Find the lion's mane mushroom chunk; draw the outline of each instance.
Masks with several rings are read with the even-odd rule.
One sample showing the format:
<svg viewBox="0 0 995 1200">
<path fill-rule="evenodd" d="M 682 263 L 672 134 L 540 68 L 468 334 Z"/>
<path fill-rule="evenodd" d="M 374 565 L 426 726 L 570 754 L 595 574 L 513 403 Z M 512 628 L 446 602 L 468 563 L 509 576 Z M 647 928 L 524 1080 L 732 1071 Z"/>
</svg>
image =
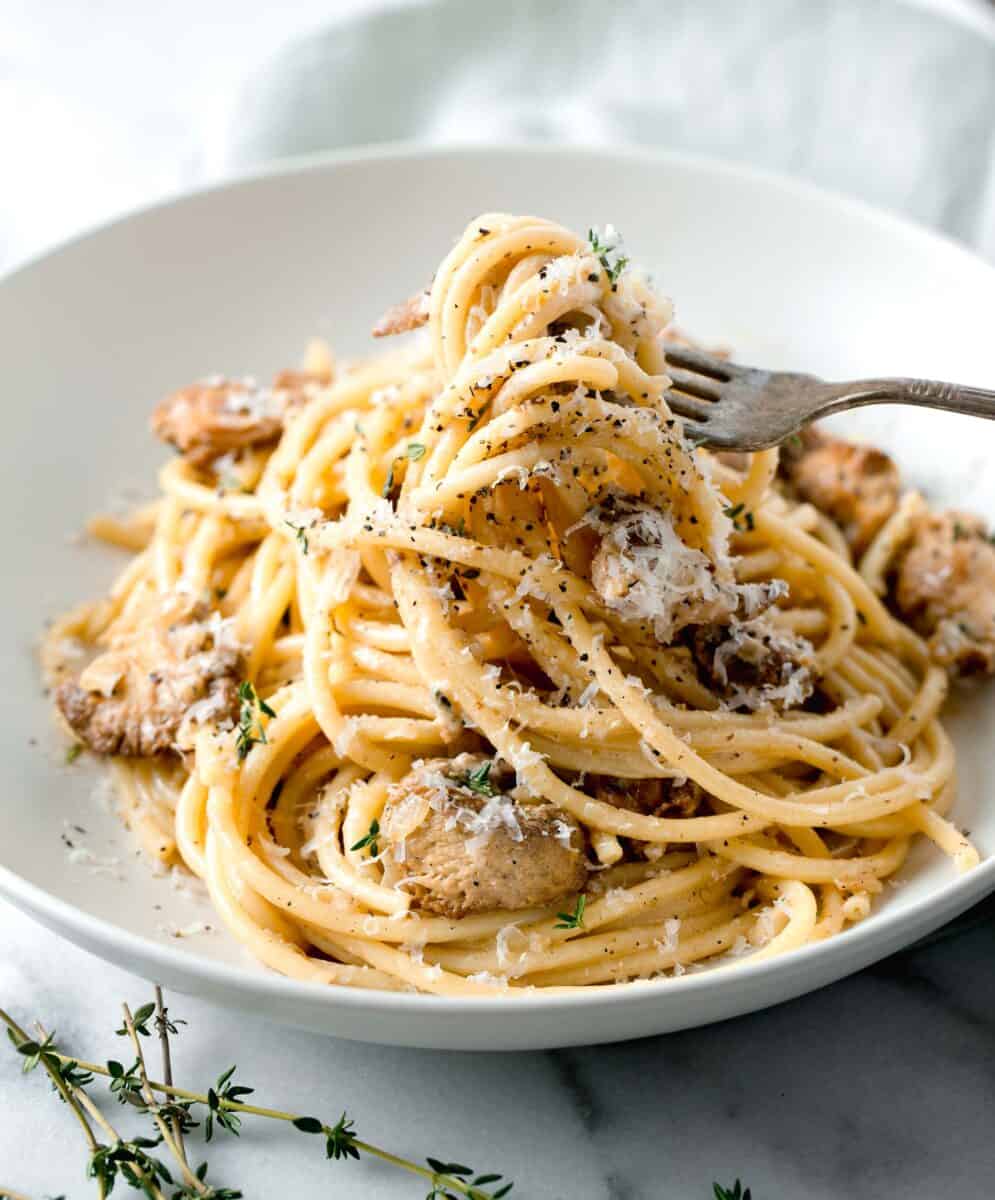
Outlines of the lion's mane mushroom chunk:
<svg viewBox="0 0 995 1200">
<path fill-rule="evenodd" d="M 731 579 L 731 566 L 720 570 L 703 551 L 687 545 L 678 535 L 669 514 L 633 497 L 614 492 L 586 515 L 583 521 L 601 537 L 592 559 L 590 575 L 592 586 L 610 610 L 652 640 L 667 645 L 686 626 L 725 621 L 735 616 L 750 618 L 763 612 L 788 590 L 783 581 L 739 584 Z"/>
<path fill-rule="evenodd" d="M 158 438 L 172 445 L 195 467 L 206 468 L 222 455 L 275 442 L 281 435 L 288 413 L 305 401 L 308 386 L 319 381 L 318 376 L 283 372 L 272 388 L 261 387 L 252 379 L 235 380 L 218 377 L 205 380 L 173 392 L 160 402 L 151 419 L 152 430 Z"/>
<path fill-rule="evenodd" d="M 853 444 L 810 429 L 805 431 L 794 444 L 782 450 L 781 473 L 799 498 L 810 503 L 834 521 L 841 529 L 855 557 L 859 558 L 877 533 L 897 507 L 901 486 L 898 468 L 888 455 L 871 446 Z"/>
<path fill-rule="evenodd" d="M 220 615 L 184 598 L 168 597 L 156 604 L 148 618 L 135 628 L 112 637 L 108 649 L 93 660 L 78 677 L 63 681 L 56 689 L 56 705 L 76 736 L 97 754 L 146 757 L 190 749 L 197 724 L 233 722 L 239 713 L 238 686 L 244 670 L 244 657 Z"/>
<path fill-rule="evenodd" d="M 429 319 L 430 292 L 423 290 L 400 303 L 393 305 L 381 316 L 372 329 L 372 335 L 375 339 L 390 336 L 416 329 L 425 325 Z"/>
<path fill-rule="evenodd" d="M 703 626 L 690 631 L 689 642 L 702 679 L 726 701 L 730 708 L 762 709 L 770 707 L 785 710 L 801 705 L 812 693 L 815 681 L 813 671 L 814 659 L 812 645 L 802 638 L 775 628 L 766 616 L 751 620 L 722 625 Z"/>
<path fill-rule="evenodd" d="M 509 794 L 516 781 L 512 769 L 476 754 L 463 754 L 455 758 L 423 761 L 391 788 L 380 823 L 384 847 L 382 858 L 385 884 L 408 891 L 416 908 L 453 918 L 484 912 L 544 906 L 583 888 L 587 877 L 583 832 L 575 820 L 547 801 L 520 803 Z"/>
<path fill-rule="evenodd" d="M 662 778 L 628 779 L 602 775 L 589 775 L 585 787 L 594 798 L 629 812 L 660 817 L 689 817 L 696 814 L 707 794 L 697 783 L 690 779 L 666 777 Z"/>
<path fill-rule="evenodd" d="M 913 523 L 910 539 L 899 556 L 892 592 L 893 604 L 900 617 L 928 639 L 931 657 L 955 675 L 963 676 L 995 673 L 995 550 L 983 521 L 972 515 L 955 511 L 924 514 Z"/>
</svg>

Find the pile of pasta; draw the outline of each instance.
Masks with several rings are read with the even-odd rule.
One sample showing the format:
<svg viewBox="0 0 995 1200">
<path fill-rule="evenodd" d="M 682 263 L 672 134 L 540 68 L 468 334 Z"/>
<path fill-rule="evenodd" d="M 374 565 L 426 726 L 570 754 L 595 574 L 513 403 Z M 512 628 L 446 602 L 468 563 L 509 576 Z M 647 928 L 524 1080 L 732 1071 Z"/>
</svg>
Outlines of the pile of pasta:
<svg viewBox="0 0 995 1200">
<path fill-rule="evenodd" d="M 124 816 L 152 857 L 198 875 L 227 929 L 268 967 L 301 980 L 452 995 L 491 996 L 639 980 L 771 956 L 834 934 L 861 919 L 922 834 L 967 868 L 978 855 L 945 816 L 954 796 L 955 753 L 938 717 L 948 684 L 917 636 L 889 613 L 829 519 L 778 490 L 776 450 L 731 465 L 689 445 L 666 403 L 669 384 L 662 338 L 672 313 L 643 276 L 603 244 L 537 218 L 488 214 L 472 222 L 436 272 L 428 300 L 428 329 L 387 353 L 336 372 L 323 345 L 311 346 L 307 370 L 332 382 L 313 386 L 276 441 L 203 468 L 178 455 L 161 470 L 162 497 L 124 522 L 100 519 L 94 530 L 135 552 L 107 598 L 62 620 L 49 635 L 50 657 L 70 638 L 96 648 L 143 616 L 150 596 L 200 596 L 246 659 L 241 724 L 203 719 L 186 753 L 111 759 Z M 389 796 L 420 762 L 482 753 L 514 775 L 513 805 L 550 804 L 581 827 L 587 868 L 583 891 L 544 906 L 443 915 L 419 905 L 417 893 L 385 878 L 381 821 Z M 677 539 L 729 587 L 780 581 L 768 615 L 774 629 L 809 646 L 812 698 L 732 705 L 693 668 L 679 638 L 652 637 L 591 582 L 591 508 L 619 493 L 666 514 Z M 693 782 L 705 798 L 690 814 L 656 815 L 613 804 L 587 780 Z"/>
</svg>

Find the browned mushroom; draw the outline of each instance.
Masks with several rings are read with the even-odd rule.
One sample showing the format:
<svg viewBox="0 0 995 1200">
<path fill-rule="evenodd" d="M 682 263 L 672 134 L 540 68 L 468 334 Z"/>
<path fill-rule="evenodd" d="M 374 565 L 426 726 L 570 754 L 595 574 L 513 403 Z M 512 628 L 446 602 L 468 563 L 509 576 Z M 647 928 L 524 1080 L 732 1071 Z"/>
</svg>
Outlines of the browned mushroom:
<svg viewBox="0 0 995 1200">
<path fill-rule="evenodd" d="M 464 754 L 451 759 L 436 759 L 421 763 L 391 788 L 380 823 L 384 847 L 382 858 L 385 884 L 408 891 L 416 907 L 454 919 L 473 913 L 544 906 L 583 888 L 587 875 L 583 833 L 576 820 L 547 801 L 523 803 L 509 795 L 516 779 L 512 769 L 478 754 Z"/>
<path fill-rule="evenodd" d="M 274 442 L 281 435 L 288 412 L 306 400 L 308 384 L 319 382 L 317 378 L 301 372 L 283 372 L 272 389 L 260 387 L 252 380 L 208 379 L 173 392 L 158 405 L 151 418 L 151 426 L 157 437 L 173 445 L 193 466 L 206 467 L 224 454 Z"/>
<path fill-rule="evenodd" d="M 379 338 L 410 331 L 423 326 L 428 322 L 430 293 L 427 289 L 410 296 L 407 300 L 392 306 L 381 316 L 372 329 L 372 337 Z"/>
<path fill-rule="evenodd" d="M 897 613 L 927 639 L 932 657 L 956 676 L 991 674 L 995 669 L 995 550 L 983 521 L 973 515 L 954 511 L 924 514 L 913 523 L 910 539 L 900 554 L 892 587 L 892 600 Z"/>
<path fill-rule="evenodd" d="M 667 645 L 686 626 L 728 621 L 733 617 L 752 618 L 769 608 L 787 590 L 782 581 L 740 584 L 722 578 L 714 563 L 705 553 L 686 544 L 677 534 L 667 513 L 629 496 L 612 492 L 584 520 L 601 538 L 591 562 L 590 582 L 607 607 L 646 638 Z"/>
<path fill-rule="evenodd" d="M 890 457 L 874 447 L 853 444 L 810 429 L 782 450 L 781 471 L 799 498 L 810 503 L 839 525 L 855 557 L 859 558 L 898 505 L 901 483 L 898 468 Z"/>
<path fill-rule="evenodd" d="M 688 641 L 703 681 L 735 708 L 759 709 L 770 706 L 786 709 L 798 706 L 808 698 L 814 687 L 812 646 L 804 639 L 776 629 L 769 619 L 761 618 L 724 625 L 699 626 L 689 632 Z"/>
<path fill-rule="evenodd" d="M 704 790 L 692 780 L 669 778 L 626 779 L 602 775 L 592 775 L 587 778 L 586 788 L 594 798 L 630 812 L 661 817 L 691 816 L 695 814 L 706 796 Z"/>
<path fill-rule="evenodd" d="M 56 688 L 56 704 L 68 724 L 85 745 L 100 755 L 151 756 L 189 749 L 197 725 L 205 722 L 224 723 L 234 721 L 239 711 L 238 686 L 244 672 L 244 658 L 219 615 L 210 613 L 205 606 L 171 596 L 160 602 L 141 625 L 112 637 L 108 650 L 93 660 L 77 678 L 66 680 Z"/>
</svg>

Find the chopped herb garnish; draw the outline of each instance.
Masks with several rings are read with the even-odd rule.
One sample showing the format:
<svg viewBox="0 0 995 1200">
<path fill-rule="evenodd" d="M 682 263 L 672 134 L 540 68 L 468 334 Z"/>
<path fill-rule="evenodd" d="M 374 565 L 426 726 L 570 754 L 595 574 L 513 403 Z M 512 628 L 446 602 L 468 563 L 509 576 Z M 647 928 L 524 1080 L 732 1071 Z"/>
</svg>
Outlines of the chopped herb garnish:
<svg viewBox="0 0 995 1200">
<path fill-rule="evenodd" d="M 302 524 L 298 525 L 287 519 L 284 523 L 295 532 L 296 540 L 304 555 L 307 556 L 309 549 L 309 540 L 306 526 Z"/>
<path fill-rule="evenodd" d="M 383 498 L 388 499 L 394 487 L 394 463 L 391 462 L 386 479 L 383 486 L 381 494 Z"/>
<path fill-rule="evenodd" d="M 745 511 L 745 504 L 741 503 L 723 509 L 723 514 L 732 520 L 734 528 L 738 531 L 753 531 L 755 527 L 755 519 L 752 511 Z"/>
<path fill-rule="evenodd" d="M 371 822 L 367 834 L 350 847 L 350 851 L 359 851 L 368 848 L 370 856 L 376 858 L 379 852 L 378 843 L 378 838 L 380 831 L 379 820 L 375 817 Z"/>
<path fill-rule="evenodd" d="M 66 749 L 65 758 L 65 765 L 72 765 L 79 757 L 82 752 L 83 746 L 79 743 L 74 743 Z"/>
<path fill-rule="evenodd" d="M 585 894 L 580 894 L 577 899 L 573 913 L 558 912 L 556 916 L 560 919 L 553 927 L 559 929 L 582 929 L 586 901 Z"/>
<path fill-rule="evenodd" d="M 602 241 L 597 231 L 590 229 L 588 233 L 588 240 L 592 251 L 598 258 L 608 277 L 612 290 L 615 290 L 619 277 L 629 262 L 628 258 L 621 254 L 617 245 Z"/>
<path fill-rule="evenodd" d="M 492 761 L 488 760 L 472 771 L 465 774 L 459 781 L 463 786 L 474 792 L 487 797 L 494 797 L 498 793 L 489 779 L 490 773 L 493 765 Z"/>
<path fill-rule="evenodd" d="M 264 744 L 268 742 L 265 728 L 262 722 L 262 715 L 273 719 L 277 714 L 268 704 L 259 697 L 252 683 L 245 681 L 239 687 L 240 712 L 237 730 L 236 747 L 238 761 L 244 761 L 254 744 Z"/>
<path fill-rule="evenodd" d="M 426 448 L 424 444 L 416 442 L 408 443 L 406 452 L 408 459 L 412 461 L 418 461 L 426 454 Z"/>
</svg>

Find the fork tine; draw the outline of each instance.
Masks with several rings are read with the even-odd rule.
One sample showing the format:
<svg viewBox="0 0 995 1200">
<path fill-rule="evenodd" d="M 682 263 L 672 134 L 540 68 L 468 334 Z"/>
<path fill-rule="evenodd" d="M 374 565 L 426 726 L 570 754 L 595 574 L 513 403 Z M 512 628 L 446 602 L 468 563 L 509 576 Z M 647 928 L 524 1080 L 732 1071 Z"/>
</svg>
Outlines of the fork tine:
<svg viewBox="0 0 995 1200">
<path fill-rule="evenodd" d="M 697 423 L 693 421 L 683 421 L 683 432 L 684 436 L 690 444 L 692 448 L 702 446 L 709 447 L 711 438 L 706 426 Z"/>
<path fill-rule="evenodd" d="M 722 382 L 727 381 L 732 378 L 734 371 L 727 362 L 701 351 L 670 343 L 664 341 L 663 346 L 667 362 L 677 367 L 686 369 Z"/>
<path fill-rule="evenodd" d="M 663 398 L 672 411 L 684 418 L 690 418 L 701 422 L 707 421 L 712 407 L 709 403 L 671 389 L 665 392 Z"/>
<path fill-rule="evenodd" d="M 715 402 L 719 400 L 721 395 L 719 382 L 705 376 L 677 368 L 668 368 L 667 373 L 675 388 L 690 395 L 709 401 Z"/>
</svg>

